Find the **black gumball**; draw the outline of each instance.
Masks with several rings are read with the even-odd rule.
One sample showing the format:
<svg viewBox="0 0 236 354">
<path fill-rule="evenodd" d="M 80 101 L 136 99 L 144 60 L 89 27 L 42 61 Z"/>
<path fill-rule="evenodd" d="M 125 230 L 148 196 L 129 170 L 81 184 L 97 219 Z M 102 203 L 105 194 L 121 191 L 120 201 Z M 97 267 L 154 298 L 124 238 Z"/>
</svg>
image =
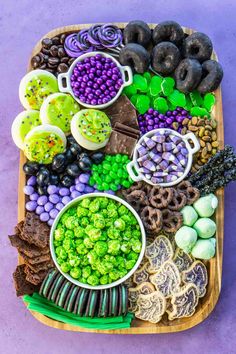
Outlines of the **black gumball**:
<svg viewBox="0 0 236 354">
<path fill-rule="evenodd" d="M 82 148 L 76 143 L 72 143 L 74 144 L 71 144 L 70 149 L 73 154 L 76 155 L 80 154 L 82 152 Z"/>
<path fill-rule="evenodd" d="M 73 136 L 69 136 L 68 135 L 67 140 L 68 145 L 77 144 L 77 143 Z"/>
<path fill-rule="evenodd" d="M 67 164 L 68 164 L 74 161 L 76 157 L 72 152 L 70 149 L 67 149 L 65 153 L 66 163 Z"/>
<path fill-rule="evenodd" d="M 40 187 L 47 186 L 49 184 L 50 180 L 50 173 L 48 169 L 44 167 L 41 167 L 37 174 L 37 182 L 38 186 L 42 186 Z"/>
<path fill-rule="evenodd" d="M 23 165 L 23 170 L 25 174 L 30 175 L 36 175 L 40 168 L 40 165 L 39 164 L 35 162 L 29 162 L 31 161 L 27 162 Z"/>
<path fill-rule="evenodd" d="M 64 171 L 65 170 L 66 162 L 66 158 L 64 154 L 58 154 L 53 158 L 52 165 L 52 170 L 59 173 Z"/>
<path fill-rule="evenodd" d="M 81 170 L 83 171 L 87 171 L 91 170 L 92 164 L 92 160 L 88 157 L 83 157 L 83 158 L 79 160 L 78 164 Z"/>
<path fill-rule="evenodd" d="M 94 154 L 90 155 L 91 160 L 92 158 L 93 163 L 98 164 L 102 162 L 104 158 L 104 153 L 100 152 L 96 152 L 98 153 L 92 153 Z"/>
<path fill-rule="evenodd" d="M 75 177 L 79 176 L 79 175 L 81 171 L 79 167 L 76 163 L 75 163 L 68 165 L 66 169 L 66 174 L 67 172 L 69 176 L 70 174 L 70 176 Z"/>
<path fill-rule="evenodd" d="M 58 185 L 60 183 L 60 179 L 58 175 L 54 174 L 51 174 L 50 179 L 50 184 L 54 185 Z"/>
<path fill-rule="evenodd" d="M 37 189 L 37 191 L 39 195 L 43 195 L 47 194 L 47 186 L 38 186 Z"/>
<path fill-rule="evenodd" d="M 72 186 L 74 182 L 74 178 L 68 175 L 64 175 L 61 179 L 61 183 L 63 186 L 68 188 Z"/>
</svg>

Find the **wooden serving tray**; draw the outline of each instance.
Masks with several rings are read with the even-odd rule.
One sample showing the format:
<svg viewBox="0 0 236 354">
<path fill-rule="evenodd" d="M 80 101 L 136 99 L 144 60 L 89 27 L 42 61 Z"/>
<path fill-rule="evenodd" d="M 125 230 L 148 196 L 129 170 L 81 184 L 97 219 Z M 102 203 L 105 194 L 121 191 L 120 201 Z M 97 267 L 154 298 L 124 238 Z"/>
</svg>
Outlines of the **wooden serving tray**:
<svg viewBox="0 0 236 354">
<path fill-rule="evenodd" d="M 202 322 L 212 311 L 217 303 L 221 288 L 222 268 L 223 247 L 224 227 L 224 191 L 223 188 L 217 191 L 217 196 L 219 200 L 219 205 L 217 209 L 215 218 L 217 223 L 216 244 L 216 256 L 207 263 L 209 281 L 206 294 L 203 298 L 199 300 L 199 304 L 195 313 L 192 317 L 187 318 L 177 319 L 170 321 L 164 316 L 160 323 L 154 324 L 136 319 L 132 321 L 131 328 L 115 330 L 98 330 L 81 328 L 53 320 L 45 316 L 32 311 L 32 315 L 39 321 L 49 326 L 59 329 L 82 332 L 92 332 L 114 334 L 140 334 L 163 333 L 168 333 L 182 331 L 190 328 Z M 26 160 L 22 150 L 20 153 L 19 175 L 18 198 L 18 221 L 23 220 L 25 215 L 25 197 L 23 190 L 26 180 L 22 167 Z M 224 134 L 221 90 L 219 87 L 215 93 L 216 97 L 216 104 L 213 110 L 212 114 L 218 123 L 217 132 L 220 150 L 224 147 Z M 44 37 L 53 37 L 61 33 L 74 32 L 90 27 L 93 24 L 82 24 L 57 28 L 44 35 Z M 28 71 L 32 71 L 31 63 L 31 59 L 41 48 L 41 39 L 33 49 L 29 62 Z M 115 23 L 119 28 L 124 28 L 127 23 Z M 193 30 L 183 27 L 185 33 L 192 34 Z M 150 28 L 154 28 L 156 24 L 150 24 Z M 216 53 L 213 53 L 213 58 L 217 59 Z M 22 259 L 19 257 L 19 263 L 22 263 Z"/>
</svg>

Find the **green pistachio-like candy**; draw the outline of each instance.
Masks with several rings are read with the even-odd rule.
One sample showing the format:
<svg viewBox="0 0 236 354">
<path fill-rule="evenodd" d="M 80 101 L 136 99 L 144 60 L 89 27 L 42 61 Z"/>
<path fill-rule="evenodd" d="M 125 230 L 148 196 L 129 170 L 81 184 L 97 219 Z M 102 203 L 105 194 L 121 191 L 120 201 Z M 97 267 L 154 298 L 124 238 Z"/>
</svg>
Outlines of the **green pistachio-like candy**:
<svg viewBox="0 0 236 354">
<path fill-rule="evenodd" d="M 208 238 L 213 237 L 216 231 L 216 225 L 214 221 L 209 218 L 201 218 L 196 221 L 196 222 L 193 226 L 193 227 L 196 231 L 197 232 L 199 237 L 204 238 Z"/>
<path fill-rule="evenodd" d="M 213 215 L 218 205 L 218 200 L 216 196 L 212 193 L 210 194 L 200 198 L 195 202 L 194 202 L 193 206 L 200 217 L 209 217 Z"/>
<path fill-rule="evenodd" d="M 215 254 L 216 242 L 215 238 L 210 238 L 208 239 L 198 239 L 192 250 L 192 255 L 193 257 L 205 260 L 208 260 L 214 257 Z"/>
<path fill-rule="evenodd" d="M 181 212 L 183 216 L 183 224 L 187 226 L 191 226 L 197 221 L 198 217 L 198 215 L 194 208 L 191 206 L 186 205 L 181 211 Z"/>
<path fill-rule="evenodd" d="M 175 237 L 175 241 L 178 247 L 184 250 L 184 252 L 189 253 L 190 253 L 195 244 L 197 240 L 197 232 L 192 228 L 188 226 L 183 226 L 176 232 Z"/>
</svg>

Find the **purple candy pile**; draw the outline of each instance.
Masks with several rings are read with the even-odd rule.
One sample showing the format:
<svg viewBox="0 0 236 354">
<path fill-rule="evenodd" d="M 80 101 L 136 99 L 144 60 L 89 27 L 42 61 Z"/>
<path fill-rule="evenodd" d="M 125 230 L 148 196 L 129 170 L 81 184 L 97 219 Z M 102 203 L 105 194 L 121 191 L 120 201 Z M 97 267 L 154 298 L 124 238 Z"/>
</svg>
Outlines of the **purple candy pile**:
<svg viewBox="0 0 236 354">
<path fill-rule="evenodd" d="M 160 128 L 168 128 L 173 129 L 181 133 L 182 130 L 184 126 L 182 124 L 183 120 L 187 118 L 190 119 L 193 117 L 189 115 L 188 111 L 180 107 L 178 107 L 173 111 L 168 111 L 164 114 L 159 113 L 158 111 L 151 108 L 144 114 L 140 114 L 138 117 L 138 121 L 140 130 L 142 134 L 142 135 L 149 131 Z"/>
<path fill-rule="evenodd" d="M 72 57 L 78 57 L 83 54 L 89 52 L 102 49 L 107 49 L 114 48 L 118 46 L 122 43 L 123 36 L 121 30 L 116 26 L 111 24 L 107 24 L 101 25 L 96 24 L 88 29 L 81 30 L 79 33 L 74 33 L 67 36 L 64 44 L 64 48 L 67 54 Z"/>
<path fill-rule="evenodd" d="M 188 151 L 185 142 L 179 137 L 164 130 L 160 130 L 149 137 L 144 137 L 143 141 L 137 148 L 138 157 L 137 158 L 137 162 L 139 166 L 139 171 L 142 172 L 144 176 L 154 184 L 168 183 L 176 181 L 183 175 L 188 161 Z"/>
<path fill-rule="evenodd" d="M 47 222 L 50 227 L 54 220 L 61 209 L 69 202 L 73 199 L 81 195 L 94 192 L 95 190 L 94 188 L 88 185 L 90 174 L 88 173 L 83 173 L 75 179 L 75 184 L 68 188 L 64 187 L 60 187 L 53 185 L 49 185 L 47 189 L 48 195 L 40 195 L 35 191 L 36 181 L 36 177 L 32 176 L 28 179 L 27 184 L 24 188 L 24 193 L 29 196 L 29 200 L 25 206 L 28 211 L 33 211 L 39 216 L 41 221 Z"/>
<path fill-rule="evenodd" d="M 76 65 L 71 76 L 71 85 L 74 95 L 79 98 L 81 102 L 95 106 L 105 104 L 114 98 L 121 87 L 123 83 L 122 75 L 119 69 L 112 59 L 104 56 L 100 54 L 96 54 L 96 55 L 86 58 L 80 62 Z"/>
</svg>

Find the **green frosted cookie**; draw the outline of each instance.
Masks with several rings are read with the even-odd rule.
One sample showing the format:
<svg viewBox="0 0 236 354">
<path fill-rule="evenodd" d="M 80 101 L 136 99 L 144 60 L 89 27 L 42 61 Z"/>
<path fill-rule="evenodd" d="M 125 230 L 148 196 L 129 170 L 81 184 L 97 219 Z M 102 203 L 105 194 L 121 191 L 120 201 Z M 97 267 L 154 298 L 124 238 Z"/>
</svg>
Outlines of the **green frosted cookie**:
<svg viewBox="0 0 236 354">
<path fill-rule="evenodd" d="M 54 93 L 59 91 L 56 77 L 51 73 L 44 70 L 34 70 L 25 75 L 22 79 L 20 83 L 19 90 L 19 97 L 22 104 L 25 109 L 30 109 L 39 110 L 45 98 L 50 95 Z"/>
<path fill-rule="evenodd" d="M 17 115 L 13 122 L 11 129 L 12 137 L 14 142 L 18 148 L 23 149 L 24 147 L 24 141 L 26 136 L 29 132 L 31 130 L 35 127 L 41 124 L 40 115 L 39 116 L 39 111 L 35 110 L 28 110 L 22 112 Z"/>
<path fill-rule="evenodd" d="M 24 142 L 24 152 L 26 156 L 30 161 L 34 161 L 40 163 L 47 164 L 51 163 L 53 158 L 56 154 L 61 153 L 65 150 L 66 144 L 66 139 L 65 135 L 60 128 L 48 124 L 44 124 L 36 127 L 31 130 L 26 136 Z"/>
<path fill-rule="evenodd" d="M 43 103 L 40 110 L 40 116 L 42 123 L 51 124 L 57 126 L 65 133 L 70 133 L 70 124 L 73 117 L 80 109 L 78 104 L 71 95 L 63 93 L 54 93 L 46 98 Z"/>
<path fill-rule="evenodd" d="M 93 109 L 85 109 L 75 114 L 71 122 L 71 132 L 73 136 L 79 145 L 89 150 L 96 150 L 101 148 L 105 146 L 108 142 L 111 132 L 111 124 L 109 119 L 105 113 L 101 111 Z"/>
</svg>

